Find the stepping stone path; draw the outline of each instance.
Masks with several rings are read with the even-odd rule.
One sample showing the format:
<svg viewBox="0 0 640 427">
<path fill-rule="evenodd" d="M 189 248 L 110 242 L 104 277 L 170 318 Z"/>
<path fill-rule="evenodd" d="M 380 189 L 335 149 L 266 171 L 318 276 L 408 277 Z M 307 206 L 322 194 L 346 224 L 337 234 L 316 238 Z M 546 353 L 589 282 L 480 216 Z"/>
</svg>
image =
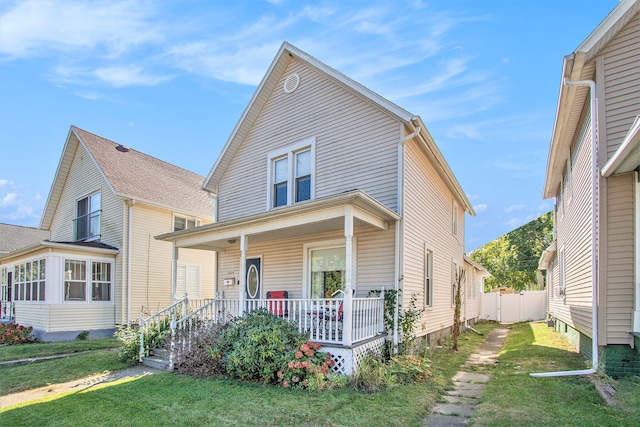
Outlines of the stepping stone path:
<svg viewBox="0 0 640 427">
<path fill-rule="evenodd" d="M 424 427 L 435 427 L 462 426 L 467 424 L 491 376 L 491 369 L 497 362 L 497 357 L 502 347 L 510 325 L 504 323 L 488 334 L 485 340 L 478 348 L 477 352 L 471 355 L 452 379 L 454 384 L 454 389 L 447 392 L 443 402 L 436 404 L 426 422 Z"/>
</svg>

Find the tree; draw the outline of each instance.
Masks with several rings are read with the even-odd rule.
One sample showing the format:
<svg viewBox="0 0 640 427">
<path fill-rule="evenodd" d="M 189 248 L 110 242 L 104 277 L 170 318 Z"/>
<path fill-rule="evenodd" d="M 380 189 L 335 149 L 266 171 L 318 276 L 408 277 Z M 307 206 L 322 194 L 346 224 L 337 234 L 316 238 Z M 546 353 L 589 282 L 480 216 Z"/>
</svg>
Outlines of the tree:
<svg viewBox="0 0 640 427">
<path fill-rule="evenodd" d="M 465 280 L 465 270 L 461 267 L 457 267 L 455 274 L 454 283 L 455 287 L 454 310 L 454 320 L 452 328 L 452 334 L 453 344 L 452 351 L 458 351 L 458 339 L 460 334 L 462 297 L 461 296 L 461 290 Z"/>
<path fill-rule="evenodd" d="M 485 283 L 486 290 L 503 286 L 511 287 L 517 290 L 526 290 L 537 289 L 536 271 L 541 254 L 552 242 L 553 236 L 553 217 L 551 211 L 530 222 L 498 238 L 475 250 L 469 254 L 470 258 L 484 266 L 492 275 Z"/>
</svg>

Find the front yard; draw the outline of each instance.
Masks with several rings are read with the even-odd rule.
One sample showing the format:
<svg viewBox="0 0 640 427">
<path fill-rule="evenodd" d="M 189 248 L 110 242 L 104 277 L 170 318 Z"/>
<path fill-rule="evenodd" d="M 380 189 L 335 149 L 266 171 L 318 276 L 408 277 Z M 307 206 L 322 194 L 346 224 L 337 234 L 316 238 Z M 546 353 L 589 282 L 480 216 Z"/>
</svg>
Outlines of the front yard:
<svg viewBox="0 0 640 427">
<path fill-rule="evenodd" d="M 0 410 L 0 425 L 57 426 L 61 425 L 122 426 L 217 425 L 375 426 L 379 425 L 422 426 L 429 410 L 451 384 L 451 377 L 485 337 L 468 331 L 460 339 L 461 352 L 453 353 L 446 347 L 430 351 L 434 375 L 429 382 L 396 387 L 380 393 L 366 394 L 346 388 L 321 392 L 287 389 L 222 379 L 199 379 L 172 373 L 162 373 L 133 380 L 125 380 L 14 407 Z M 472 426 L 499 426 L 526 425 L 635 426 L 640 418 L 640 383 L 638 379 L 608 380 L 616 389 L 617 406 L 607 406 L 599 396 L 592 382 L 583 377 L 531 378 L 528 373 L 583 368 L 585 364 L 564 339 L 542 323 L 523 324 L 512 327 L 490 382 L 471 421 Z M 64 359 L 18 366 L 0 368 L 3 395 L 18 390 L 123 368 L 114 351 L 106 349 Z M 20 355 L 26 358 L 29 351 L 42 352 L 44 344 L 21 346 Z M 5 358 L 18 347 L 0 347 L 0 360 Z M 475 327 L 486 334 L 493 328 L 494 324 L 482 323 Z"/>
</svg>

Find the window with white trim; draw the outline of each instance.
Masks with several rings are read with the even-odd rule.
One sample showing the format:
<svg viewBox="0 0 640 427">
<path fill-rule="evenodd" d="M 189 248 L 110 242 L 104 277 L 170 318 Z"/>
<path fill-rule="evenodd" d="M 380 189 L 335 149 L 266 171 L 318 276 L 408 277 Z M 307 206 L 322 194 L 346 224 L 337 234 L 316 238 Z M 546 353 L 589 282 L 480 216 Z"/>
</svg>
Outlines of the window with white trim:
<svg viewBox="0 0 640 427">
<path fill-rule="evenodd" d="M 176 300 L 184 299 L 186 295 L 190 299 L 196 298 L 200 298 L 200 290 L 201 286 L 200 281 L 200 266 L 194 265 L 190 265 L 178 264 L 176 274 L 176 289 L 174 295 Z"/>
<path fill-rule="evenodd" d="M 425 248 L 424 271 L 424 307 L 433 307 L 433 251 Z"/>
<path fill-rule="evenodd" d="M 177 231 L 194 228 L 201 225 L 201 220 L 194 218 L 183 217 L 185 216 L 174 215 L 173 226 L 173 231 Z"/>
<path fill-rule="evenodd" d="M 8 278 L 8 272 L 6 267 L 2 267 L 1 269 L 0 267 L 0 301 L 9 301 Z"/>
<path fill-rule="evenodd" d="M 345 290 L 346 268 L 346 251 L 344 246 L 340 247 L 317 249 L 310 250 L 310 282 L 311 286 L 310 293 L 311 298 L 333 298 L 339 290 Z"/>
<path fill-rule="evenodd" d="M 314 195 L 315 146 L 315 138 L 310 138 L 287 148 L 269 153 L 268 158 L 268 171 L 269 175 L 268 190 L 268 209 L 289 205 L 300 202 L 313 199 Z"/>
<path fill-rule="evenodd" d="M 63 299 L 68 302 L 86 302 L 89 295 L 90 301 L 97 302 L 108 302 L 112 301 L 112 295 L 113 285 L 112 274 L 113 264 L 110 262 L 87 260 L 64 259 L 64 270 Z M 91 267 L 90 274 L 87 274 L 87 263 Z"/>
<path fill-rule="evenodd" d="M 565 250 L 563 246 L 559 252 L 558 260 L 559 276 L 559 295 L 566 296 L 565 265 Z"/>
<path fill-rule="evenodd" d="M 45 301 L 45 259 L 41 259 L 18 264 L 14 266 L 13 285 L 14 301 Z"/>
<path fill-rule="evenodd" d="M 99 238 L 100 234 L 101 199 L 101 194 L 99 191 L 76 201 L 76 213 L 74 221 L 75 225 L 75 240 L 78 241 Z"/>
</svg>

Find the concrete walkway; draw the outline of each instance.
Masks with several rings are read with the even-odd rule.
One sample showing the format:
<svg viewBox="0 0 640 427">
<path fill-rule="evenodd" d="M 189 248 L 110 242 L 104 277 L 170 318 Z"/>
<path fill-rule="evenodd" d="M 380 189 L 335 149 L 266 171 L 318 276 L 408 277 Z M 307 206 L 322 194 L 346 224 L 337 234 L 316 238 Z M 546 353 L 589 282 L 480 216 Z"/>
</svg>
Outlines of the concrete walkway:
<svg viewBox="0 0 640 427">
<path fill-rule="evenodd" d="M 488 334 L 485 340 L 478 348 L 477 352 L 471 355 L 465 363 L 452 379 L 454 383 L 454 389 L 447 392 L 443 402 L 436 404 L 425 423 L 425 427 L 437 427 L 460 426 L 466 425 L 474 410 L 490 378 L 491 372 L 491 367 L 497 363 L 497 357 L 502 347 L 510 325 L 502 324 Z"/>
<path fill-rule="evenodd" d="M 96 386 L 126 379 L 133 379 L 165 371 L 144 366 L 135 366 L 130 368 L 119 371 L 112 372 L 84 378 L 64 383 L 50 385 L 43 387 L 3 396 L 0 396 L 0 409 L 64 393 L 81 391 Z"/>
</svg>

